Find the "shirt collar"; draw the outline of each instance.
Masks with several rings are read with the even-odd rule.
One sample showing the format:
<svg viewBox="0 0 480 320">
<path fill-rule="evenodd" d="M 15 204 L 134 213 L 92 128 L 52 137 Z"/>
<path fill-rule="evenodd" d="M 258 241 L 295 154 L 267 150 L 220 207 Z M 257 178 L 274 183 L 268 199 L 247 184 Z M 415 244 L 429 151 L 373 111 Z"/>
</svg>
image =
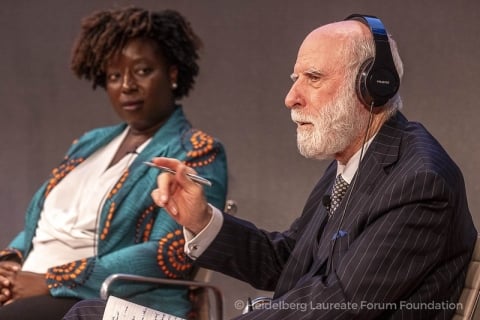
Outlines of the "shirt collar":
<svg viewBox="0 0 480 320">
<path fill-rule="evenodd" d="M 349 160 L 345 165 L 337 161 L 337 172 L 336 176 L 341 174 L 343 179 L 350 184 L 351 183 L 356 172 L 359 166 L 360 160 L 360 155 L 362 152 L 362 148 L 360 148 Z M 370 138 L 364 145 L 362 159 L 365 155 L 367 150 L 374 138 L 375 138 L 376 134 Z"/>
</svg>

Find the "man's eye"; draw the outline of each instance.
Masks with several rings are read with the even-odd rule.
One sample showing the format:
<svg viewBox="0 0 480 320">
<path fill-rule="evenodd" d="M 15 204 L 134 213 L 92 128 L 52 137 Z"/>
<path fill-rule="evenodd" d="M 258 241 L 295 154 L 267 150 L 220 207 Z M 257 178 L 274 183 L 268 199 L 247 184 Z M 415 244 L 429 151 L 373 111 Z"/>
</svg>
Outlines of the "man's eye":
<svg viewBox="0 0 480 320">
<path fill-rule="evenodd" d="M 290 80 L 291 78 L 292 82 L 296 82 L 298 79 L 299 78 L 297 74 L 293 73 L 290 75 Z"/>
<path fill-rule="evenodd" d="M 308 77 L 311 82 L 317 82 L 321 80 L 321 76 L 316 74 L 309 74 Z"/>
</svg>

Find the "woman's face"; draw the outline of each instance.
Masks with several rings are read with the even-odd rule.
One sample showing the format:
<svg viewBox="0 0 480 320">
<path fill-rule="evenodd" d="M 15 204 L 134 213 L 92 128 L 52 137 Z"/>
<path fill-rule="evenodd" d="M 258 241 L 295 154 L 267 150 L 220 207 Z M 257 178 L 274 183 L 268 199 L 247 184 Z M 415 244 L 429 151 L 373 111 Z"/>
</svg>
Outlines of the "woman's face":
<svg viewBox="0 0 480 320">
<path fill-rule="evenodd" d="M 175 109 L 172 88 L 172 84 L 177 82 L 178 69 L 174 66 L 168 66 L 166 61 L 158 46 L 153 40 L 137 38 L 128 41 L 121 51 L 115 55 L 107 62 L 106 71 L 106 90 L 112 105 L 114 109 L 121 119 L 128 123 L 134 131 L 143 132 L 155 131 L 162 125 Z"/>
</svg>

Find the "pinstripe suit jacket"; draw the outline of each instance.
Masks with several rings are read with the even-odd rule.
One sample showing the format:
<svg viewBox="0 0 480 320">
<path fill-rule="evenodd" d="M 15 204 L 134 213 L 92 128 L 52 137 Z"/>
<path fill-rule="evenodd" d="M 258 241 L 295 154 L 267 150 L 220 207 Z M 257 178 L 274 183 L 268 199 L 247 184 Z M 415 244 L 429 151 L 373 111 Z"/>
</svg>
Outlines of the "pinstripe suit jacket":
<svg viewBox="0 0 480 320">
<path fill-rule="evenodd" d="M 276 291 L 270 309 L 252 311 L 240 318 L 249 319 L 450 319 L 462 288 L 476 237 L 476 231 L 468 208 L 463 178 L 459 169 L 433 137 L 418 123 L 409 122 L 400 112 L 384 124 L 370 146 L 358 171 L 358 177 L 354 188 L 348 188 L 351 196 L 345 209 L 347 194 L 333 217 L 329 220 L 320 199 L 330 192 L 336 173 L 336 161 L 330 165 L 313 190 L 300 217 L 296 219 L 289 229 L 282 233 L 259 230 L 251 223 L 226 215 L 222 229 L 212 244 L 197 260 L 199 264 L 245 281 L 259 289 Z"/>
</svg>

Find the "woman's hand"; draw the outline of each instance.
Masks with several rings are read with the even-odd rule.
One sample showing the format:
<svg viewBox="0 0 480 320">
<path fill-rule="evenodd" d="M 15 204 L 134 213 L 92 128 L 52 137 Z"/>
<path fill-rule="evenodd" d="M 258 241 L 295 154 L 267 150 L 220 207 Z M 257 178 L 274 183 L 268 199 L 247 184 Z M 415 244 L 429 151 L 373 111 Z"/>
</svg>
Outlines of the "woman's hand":
<svg viewBox="0 0 480 320">
<path fill-rule="evenodd" d="M 21 266 L 19 263 L 12 261 L 1 261 L 0 264 L 0 306 L 4 304 L 9 301 L 12 297 L 12 288 L 17 272 L 20 270 Z"/>
<path fill-rule="evenodd" d="M 210 221 L 212 214 L 211 210 L 206 201 L 202 186 L 186 176 L 186 172 L 195 174 L 195 171 L 178 160 L 167 158 L 155 158 L 151 161 L 158 165 L 167 167 L 175 171 L 177 174 L 166 173 L 162 173 L 158 176 L 157 181 L 158 188 L 152 191 L 152 198 L 157 205 L 164 208 L 177 222 L 195 234 L 199 233 Z"/>
<path fill-rule="evenodd" d="M 11 296 L 9 300 L 4 303 L 7 304 L 19 299 L 33 296 L 46 295 L 50 295 L 50 292 L 47 286 L 45 278 L 45 274 L 34 273 L 32 272 L 18 271 L 14 279 L 13 284 L 11 287 Z"/>
</svg>

